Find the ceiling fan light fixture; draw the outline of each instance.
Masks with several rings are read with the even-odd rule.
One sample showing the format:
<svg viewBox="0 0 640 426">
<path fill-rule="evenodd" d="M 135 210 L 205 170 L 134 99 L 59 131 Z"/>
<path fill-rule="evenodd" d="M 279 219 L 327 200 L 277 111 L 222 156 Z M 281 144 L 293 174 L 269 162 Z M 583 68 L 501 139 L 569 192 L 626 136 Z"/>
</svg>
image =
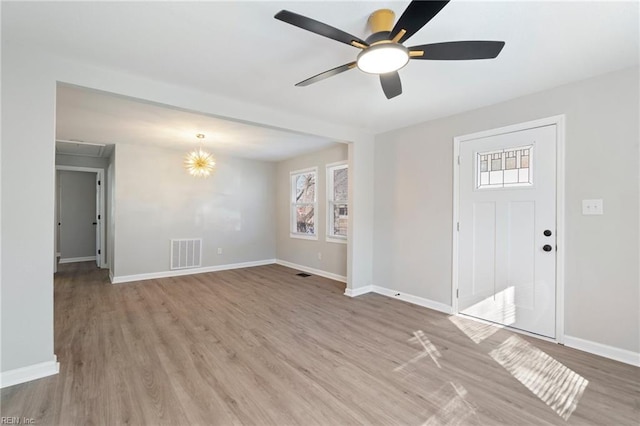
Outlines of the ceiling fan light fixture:
<svg viewBox="0 0 640 426">
<path fill-rule="evenodd" d="M 357 58 L 357 65 L 360 70 L 366 73 L 373 74 L 384 74 L 402 69 L 408 63 L 410 56 L 407 48 L 397 43 L 382 43 L 371 46 L 360 52 Z"/>
</svg>

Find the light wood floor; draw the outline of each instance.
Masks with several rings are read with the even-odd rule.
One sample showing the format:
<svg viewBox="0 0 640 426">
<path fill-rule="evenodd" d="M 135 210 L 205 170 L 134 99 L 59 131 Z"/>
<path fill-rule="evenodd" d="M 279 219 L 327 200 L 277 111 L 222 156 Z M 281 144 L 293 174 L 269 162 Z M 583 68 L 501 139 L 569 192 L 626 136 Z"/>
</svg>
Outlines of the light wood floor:
<svg viewBox="0 0 640 426">
<path fill-rule="evenodd" d="M 299 278 L 292 269 L 276 265 L 110 286 L 105 272 L 87 263 L 61 265 L 55 279 L 55 350 L 61 366 L 59 375 L 1 390 L 2 415 L 34 418 L 37 424 L 85 425 L 148 424 L 195 424 L 318 425 L 375 424 L 431 425 L 448 424 L 492 425 L 557 424 L 638 425 L 640 421 L 640 369 L 461 318 L 449 316 L 375 294 L 364 295 L 354 299 L 343 296 L 344 284 L 318 277 Z"/>
</svg>

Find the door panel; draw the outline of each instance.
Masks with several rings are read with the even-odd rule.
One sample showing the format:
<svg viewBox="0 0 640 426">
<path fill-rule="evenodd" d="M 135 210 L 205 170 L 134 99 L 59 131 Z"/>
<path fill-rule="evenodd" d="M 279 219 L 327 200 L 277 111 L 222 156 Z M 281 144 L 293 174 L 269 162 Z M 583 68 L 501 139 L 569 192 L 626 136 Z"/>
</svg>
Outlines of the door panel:
<svg viewBox="0 0 640 426">
<path fill-rule="evenodd" d="M 464 314 L 550 337 L 555 337 L 555 248 L 556 126 L 553 125 L 460 142 L 460 193 L 459 272 L 459 311 Z M 553 230 L 551 236 L 544 236 L 545 229 Z M 542 250 L 546 243 L 552 247 L 551 251 Z"/>
<path fill-rule="evenodd" d="M 60 171 L 60 228 L 60 251 L 62 260 L 81 258 L 90 258 L 95 255 L 96 239 L 96 232 L 94 223 L 96 219 L 95 186 L 95 173 L 75 171 Z"/>
<path fill-rule="evenodd" d="M 472 279 L 473 293 L 476 299 L 484 298 L 493 294 L 495 285 L 495 208 L 495 203 L 491 202 L 473 203 L 473 220 L 474 224 L 473 229 L 473 252 L 475 255 L 473 258 L 473 274 Z"/>
<path fill-rule="evenodd" d="M 535 204 L 530 201 L 520 201 L 508 203 L 508 225 L 507 233 L 508 237 L 507 260 L 507 282 L 520 289 L 515 295 L 514 302 L 516 306 L 533 310 L 534 305 L 533 282 L 535 278 L 534 270 L 535 246 L 534 226 L 535 220 Z"/>
</svg>

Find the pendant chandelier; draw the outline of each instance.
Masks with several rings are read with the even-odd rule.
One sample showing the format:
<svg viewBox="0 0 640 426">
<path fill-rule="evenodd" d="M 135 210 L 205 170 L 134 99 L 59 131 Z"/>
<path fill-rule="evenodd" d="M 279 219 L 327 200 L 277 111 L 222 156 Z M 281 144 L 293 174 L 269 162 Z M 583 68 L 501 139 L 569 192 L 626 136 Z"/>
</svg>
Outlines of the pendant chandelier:
<svg viewBox="0 0 640 426">
<path fill-rule="evenodd" d="M 209 153 L 202 148 L 202 141 L 206 135 L 197 133 L 196 137 L 200 140 L 200 146 L 186 155 L 184 165 L 190 174 L 197 177 L 208 177 L 214 169 L 215 165 L 215 159 L 212 154 Z"/>
</svg>

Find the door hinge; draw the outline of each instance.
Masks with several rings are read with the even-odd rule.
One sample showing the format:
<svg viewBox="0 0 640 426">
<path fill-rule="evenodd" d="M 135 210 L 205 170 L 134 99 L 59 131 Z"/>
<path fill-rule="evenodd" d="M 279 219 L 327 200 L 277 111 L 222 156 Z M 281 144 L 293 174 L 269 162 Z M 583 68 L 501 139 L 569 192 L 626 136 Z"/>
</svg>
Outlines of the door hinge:
<svg viewBox="0 0 640 426">
<path fill-rule="evenodd" d="M 457 164 L 460 165 L 461 164 L 460 157 L 458 154 L 457 160 Z"/>
<path fill-rule="evenodd" d="M 101 181 L 99 179 L 98 181 L 98 185 L 101 185 Z"/>
<path fill-rule="evenodd" d="M 98 250 L 98 254 L 101 254 L 101 250 Z"/>
<path fill-rule="evenodd" d="M 101 218 L 101 215 L 98 215 L 98 220 L 102 219 Z"/>
<path fill-rule="evenodd" d="M 460 231 L 460 225 L 458 221 L 457 224 L 457 231 Z"/>
<path fill-rule="evenodd" d="M 457 289 L 456 292 L 456 298 L 459 298 L 459 289 Z"/>
</svg>

